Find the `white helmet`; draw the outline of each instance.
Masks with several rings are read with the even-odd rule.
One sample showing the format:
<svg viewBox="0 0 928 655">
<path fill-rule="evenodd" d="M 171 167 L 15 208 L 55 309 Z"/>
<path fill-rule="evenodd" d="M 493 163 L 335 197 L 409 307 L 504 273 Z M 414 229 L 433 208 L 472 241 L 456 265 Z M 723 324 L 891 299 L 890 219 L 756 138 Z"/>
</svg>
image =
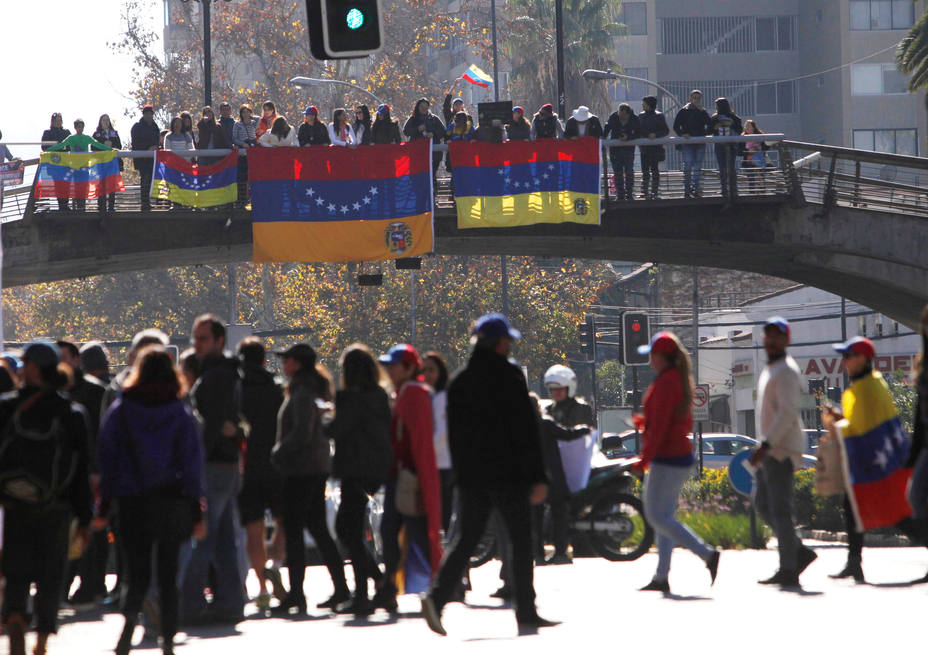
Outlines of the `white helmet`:
<svg viewBox="0 0 928 655">
<path fill-rule="evenodd" d="M 544 377 L 544 383 L 546 387 L 566 387 L 568 390 L 568 397 L 574 397 L 577 387 L 577 377 L 574 371 L 569 367 L 562 365 L 554 365 L 547 370 Z"/>
</svg>

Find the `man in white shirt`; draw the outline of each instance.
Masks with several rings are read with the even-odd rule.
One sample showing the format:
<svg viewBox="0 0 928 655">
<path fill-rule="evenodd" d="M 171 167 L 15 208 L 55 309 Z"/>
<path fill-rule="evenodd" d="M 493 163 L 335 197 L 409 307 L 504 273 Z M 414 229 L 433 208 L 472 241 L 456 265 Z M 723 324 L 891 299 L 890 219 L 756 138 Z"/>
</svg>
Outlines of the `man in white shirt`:
<svg viewBox="0 0 928 655">
<path fill-rule="evenodd" d="M 769 319 L 764 326 L 764 348 L 769 360 L 758 380 L 757 401 L 757 425 L 760 444 L 749 460 L 757 468 L 754 503 L 762 517 L 774 531 L 778 541 L 779 569 L 772 577 L 760 581 L 761 584 L 774 584 L 784 587 L 798 587 L 800 575 L 817 556 L 815 552 L 803 545 L 795 529 L 793 514 L 793 478 L 795 468 L 801 464 L 804 451 L 804 436 L 799 418 L 800 372 L 797 364 L 787 353 L 790 337 L 790 326 L 784 318 L 776 316 Z"/>
</svg>

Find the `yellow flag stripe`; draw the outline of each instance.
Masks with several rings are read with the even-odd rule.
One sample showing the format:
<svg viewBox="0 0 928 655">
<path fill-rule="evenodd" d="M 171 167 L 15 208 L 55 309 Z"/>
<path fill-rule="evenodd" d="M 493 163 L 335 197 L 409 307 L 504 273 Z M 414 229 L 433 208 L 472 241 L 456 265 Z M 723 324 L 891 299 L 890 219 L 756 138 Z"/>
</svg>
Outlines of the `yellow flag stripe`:
<svg viewBox="0 0 928 655">
<path fill-rule="evenodd" d="M 485 196 L 455 197 L 459 228 L 478 228 L 523 226 L 544 223 L 558 223 L 569 222 L 594 225 L 598 225 L 600 221 L 599 207 L 600 199 L 598 194 L 567 191 L 543 191 L 511 196 Z"/>
</svg>

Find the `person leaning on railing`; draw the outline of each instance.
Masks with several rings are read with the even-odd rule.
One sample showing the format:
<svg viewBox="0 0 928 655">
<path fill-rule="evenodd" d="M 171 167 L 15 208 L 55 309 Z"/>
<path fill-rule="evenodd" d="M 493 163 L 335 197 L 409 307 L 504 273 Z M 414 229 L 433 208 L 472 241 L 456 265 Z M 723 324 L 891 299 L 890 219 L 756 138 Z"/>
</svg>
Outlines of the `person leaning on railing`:
<svg viewBox="0 0 928 655">
<path fill-rule="evenodd" d="M 617 200 L 632 201 L 634 193 L 634 162 L 635 146 L 629 147 L 612 147 L 609 151 L 609 158 L 613 169 Z M 639 120 L 627 103 L 622 103 L 616 112 L 609 116 L 603 135 L 604 139 L 612 138 L 624 141 L 633 140 L 639 137 Z"/>
</svg>

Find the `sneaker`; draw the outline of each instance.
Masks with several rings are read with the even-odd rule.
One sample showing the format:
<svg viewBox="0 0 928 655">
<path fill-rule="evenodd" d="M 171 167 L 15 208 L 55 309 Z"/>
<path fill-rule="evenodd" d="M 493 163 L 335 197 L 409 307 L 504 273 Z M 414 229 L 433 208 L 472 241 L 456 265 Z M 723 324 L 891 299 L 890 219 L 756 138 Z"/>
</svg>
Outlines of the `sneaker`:
<svg viewBox="0 0 928 655">
<path fill-rule="evenodd" d="M 437 607 L 432 597 L 426 593 L 421 596 L 422 614 L 425 619 L 428 626 L 433 632 L 442 636 L 446 636 L 447 634 L 441 622 L 441 609 Z"/>
<path fill-rule="evenodd" d="M 638 590 L 641 591 L 655 591 L 663 593 L 670 593 L 669 582 L 668 580 L 661 580 L 653 579 L 646 585 Z"/>
<path fill-rule="evenodd" d="M 773 576 L 767 579 L 758 581 L 759 584 L 770 585 L 778 585 L 781 587 L 799 587 L 798 575 L 794 572 L 778 570 Z"/>
</svg>

